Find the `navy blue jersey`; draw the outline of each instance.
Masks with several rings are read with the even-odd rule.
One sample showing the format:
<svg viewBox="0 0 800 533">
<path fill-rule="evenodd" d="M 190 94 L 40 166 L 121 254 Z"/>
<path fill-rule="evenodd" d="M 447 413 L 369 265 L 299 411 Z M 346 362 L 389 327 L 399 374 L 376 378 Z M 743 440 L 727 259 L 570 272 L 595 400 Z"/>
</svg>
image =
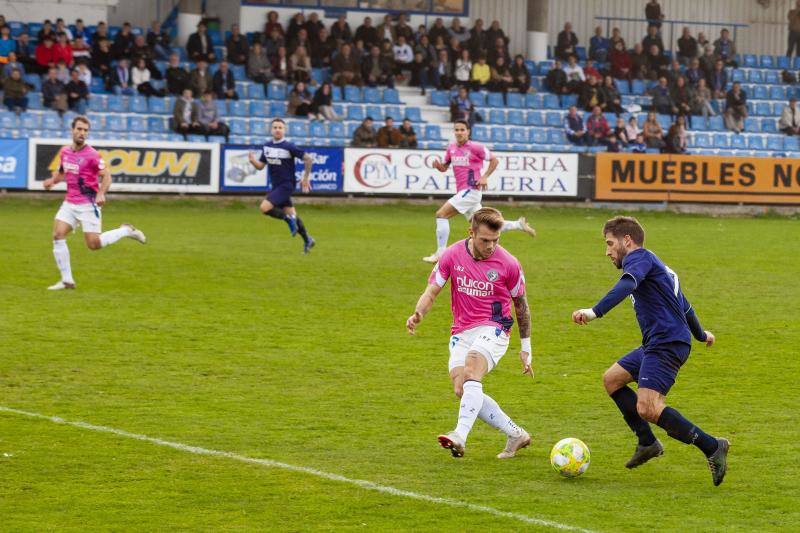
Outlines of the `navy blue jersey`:
<svg viewBox="0 0 800 533">
<path fill-rule="evenodd" d="M 691 307 L 681 290 L 678 275 L 668 267 L 652 252 L 643 248 L 639 248 L 627 254 L 622 263 L 623 277 L 631 277 L 636 284 L 631 296 L 642 335 L 643 346 L 675 342 L 691 343 L 691 334 L 686 316 Z"/>
<path fill-rule="evenodd" d="M 295 170 L 295 158 L 303 159 L 305 152 L 284 138 L 279 141 L 270 140 L 263 145 L 260 162 L 267 164 L 268 170 L 268 175 L 273 189 L 282 185 L 286 186 L 290 184 L 293 189 L 296 183 Z"/>
</svg>

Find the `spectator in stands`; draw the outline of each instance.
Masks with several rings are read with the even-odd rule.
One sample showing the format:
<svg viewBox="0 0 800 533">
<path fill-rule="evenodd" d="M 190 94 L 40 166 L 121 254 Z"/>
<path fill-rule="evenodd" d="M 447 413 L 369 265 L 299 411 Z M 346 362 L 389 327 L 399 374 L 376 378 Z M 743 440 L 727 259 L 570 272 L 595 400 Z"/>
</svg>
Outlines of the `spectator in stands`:
<svg viewBox="0 0 800 533">
<path fill-rule="evenodd" d="M 501 56 L 497 58 L 495 66 L 490 68 L 491 76 L 488 86 L 489 90 L 495 92 L 502 92 L 504 103 L 506 103 L 508 90 L 512 86 L 513 80 L 510 70 L 503 57 Z"/>
<path fill-rule="evenodd" d="M 384 17 L 383 22 L 376 28 L 379 40 L 383 41 L 388 40 L 394 44 L 397 40 L 397 35 L 394 26 L 392 22 L 392 15 L 386 14 Z"/>
<path fill-rule="evenodd" d="M 746 104 L 747 97 L 746 93 L 742 90 L 739 82 L 734 82 L 732 88 L 726 95 L 726 109 L 724 115 L 726 128 L 740 135 L 744 129 L 744 120 L 748 115 Z"/>
<path fill-rule="evenodd" d="M 6 63 L 8 60 L 9 53 L 16 51 L 16 43 L 10 35 L 10 28 L 7 26 L 3 26 L 0 30 L 0 63 Z"/>
<path fill-rule="evenodd" d="M 287 54 L 287 49 L 282 46 L 277 49 L 277 54 L 272 61 L 272 68 L 275 79 L 285 82 L 289 82 L 291 78 L 291 72 L 289 58 Z"/>
<path fill-rule="evenodd" d="M 596 78 L 592 77 L 587 79 L 583 85 L 582 83 L 581 91 L 579 95 L 578 104 L 581 108 L 587 111 L 592 111 L 594 107 L 601 106 L 603 105 L 601 88 L 597 83 Z"/>
<path fill-rule="evenodd" d="M 607 144 L 609 135 L 611 134 L 611 129 L 606 119 L 601 110 L 600 106 L 595 106 L 592 110 L 591 115 L 586 122 L 586 126 L 588 141 L 589 145 Z"/>
<path fill-rule="evenodd" d="M 788 46 L 786 54 L 787 57 L 791 58 L 793 51 L 798 56 L 800 56 L 800 0 L 797 0 L 795 4 L 795 8 L 789 11 L 787 17 L 789 22 L 788 29 Z"/>
<path fill-rule="evenodd" d="M 4 96 L 3 103 L 10 111 L 18 113 L 25 112 L 28 106 L 28 99 L 27 95 L 29 88 L 22 78 L 22 73 L 17 67 L 11 70 L 10 74 L 3 82 L 3 92 Z"/>
<path fill-rule="evenodd" d="M 329 33 L 327 29 L 324 28 L 319 31 L 318 41 L 313 44 L 314 47 L 310 54 L 311 58 L 311 64 L 313 68 L 330 68 L 333 56 L 339 48 L 336 41 Z"/>
<path fill-rule="evenodd" d="M 531 78 L 523 56 L 519 54 L 514 58 L 514 62 L 511 67 L 510 72 L 512 78 L 511 87 L 521 94 L 525 94 L 529 91 L 531 83 Z"/>
<path fill-rule="evenodd" d="M 132 85 L 130 70 L 130 61 L 126 58 L 121 58 L 118 62 L 116 67 L 112 71 L 110 75 L 110 87 L 113 92 L 118 95 L 134 95 L 134 89 Z"/>
<path fill-rule="evenodd" d="M 567 94 L 571 91 L 568 86 L 568 81 L 566 73 L 563 68 L 560 60 L 556 59 L 552 68 L 548 72 L 545 78 L 545 87 L 551 92 L 560 95 Z"/>
<path fill-rule="evenodd" d="M 462 86 L 468 85 L 471 74 L 472 62 L 468 61 L 470 66 L 469 73 L 466 82 L 457 81 L 456 75 L 453 64 L 450 60 L 449 55 L 446 50 L 439 50 L 438 55 L 432 75 L 434 84 L 438 90 L 448 90 L 457 83 Z M 462 64 L 462 76 L 465 65 Z M 468 54 L 468 50 L 463 51 Z"/>
<path fill-rule="evenodd" d="M 704 72 L 707 79 L 710 83 L 710 78 L 714 72 L 716 67 L 717 59 L 713 52 L 713 48 L 709 45 L 706 45 L 703 49 L 703 55 L 699 59 L 699 63 L 700 67 Z"/>
<path fill-rule="evenodd" d="M 797 99 L 793 97 L 789 99 L 788 105 L 783 108 L 778 125 L 778 129 L 788 135 L 800 135 L 800 110 L 796 108 Z"/>
<path fill-rule="evenodd" d="M 224 60 L 220 62 L 219 67 L 212 80 L 212 86 L 216 97 L 220 99 L 225 99 L 238 100 L 239 97 L 235 89 L 235 81 L 233 73 L 230 69 L 227 61 Z"/>
<path fill-rule="evenodd" d="M 705 49 L 706 46 L 711 46 L 710 42 L 706 37 L 704 33 L 705 32 L 699 32 L 697 38 L 698 45 L 699 49 Z"/>
<path fill-rule="evenodd" d="M 588 80 L 591 77 L 595 78 L 595 80 L 598 84 L 602 84 L 603 77 L 600 73 L 596 68 L 592 59 L 587 59 L 583 68 L 585 78 Z"/>
<path fill-rule="evenodd" d="M 365 47 L 379 44 L 380 42 L 376 28 L 372 26 L 372 21 L 371 17 L 365 17 L 361 26 L 356 29 L 355 40 L 362 40 Z"/>
<path fill-rule="evenodd" d="M 469 123 L 470 127 L 477 121 L 477 113 L 474 105 L 470 99 L 468 93 L 467 88 L 463 86 L 459 88 L 457 95 L 451 99 L 450 106 L 451 122 L 455 122 L 457 120 L 465 120 Z"/>
<path fill-rule="evenodd" d="M 96 27 L 94 32 L 91 36 L 90 41 L 91 46 L 92 44 L 92 55 L 94 56 L 99 45 L 100 41 L 105 39 L 109 41 L 109 48 L 111 44 L 111 40 L 108 31 L 107 25 L 103 22 L 99 22 Z"/>
<path fill-rule="evenodd" d="M 160 23 L 154 20 L 151 24 L 151 26 L 146 36 L 146 40 L 147 44 L 153 52 L 156 60 L 167 60 L 172 53 L 169 34 L 167 31 L 162 30 Z"/>
<path fill-rule="evenodd" d="M 692 110 L 693 114 L 702 115 L 707 129 L 710 125 L 709 116 L 715 116 L 716 112 L 711 105 L 712 95 L 711 91 L 707 86 L 705 78 L 700 78 L 694 91 L 694 96 L 692 102 Z"/>
<path fill-rule="evenodd" d="M 502 38 L 505 46 L 507 47 L 509 40 L 502 29 L 500 28 L 500 24 L 498 20 L 493 20 L 486 32 L 487 41 L 490 43 L 496 43 L 498 38 Z"/>
<path fill-rule="evenodd" d="M 385 117 L 385 125 L 378 130 L 377 135 L 377 146 L 383 148 L 391 147 L 394 148 L 399 147 L 402 138 L 400 133 L 397 128 L 394 127 L 392 117 Z"/>
<path fill-rule="evenodd" d="M 88 31 L 82 19 L 78 18 L 75 22 L 75 30 L 73 33 L 73 39 L 83 38 L 85 42 L 89 43 L 89 36 Z"/>
<path fill-rule="evenodd" d="M 212 90 L 213 86 L 213 80 L 205 60 L 201 59 L 197 62 L 195 69 L 190 70 L 188 88 L 192 90 L 192 94 L 203 94 L 208 90 Z"/>
<path fill-rule="evenodd" d="M 407 17 L 403 12 L 398 15 L 397 23 L 395 27 L 395 33 L 398 39 L 401 36 L 405 38 L 407 43 L 412 44 L 414 41 L 414 33 L 412 28 L 408 25 L 407 21 Z"/>
<path fill-rule="evenodd" d="M 456 38 L 451 38 L 446 49 L 448 53 L 449 57 L 451 63 L 454 63 L 460 56 L 461 45 Z M 488 64 L 488 58 L 487 61 Z"/>
<path fill-rule="evenodd" d="M 466 44 L 470 52 L 471 56 L 475 57 L 476 56 L 487 48 L 488 48 L 489 42 L 486 35 L 486 32 L 483 27 L 483 19 L 477 19 L 473 27 L 470 31 L 470 37 Z"/>
<path fill-rule="evenodd" d="M 623 148 L 627 146 L 631 140 L 628 139 L 627 135 L 625 119 L 619 115 L 616 120 L 614 128 L 613 127 L 612 132 L 615 137 L 622 146 L 619 148 Z"/>
<path fill-rule="evenodd" d="M 91 49 L 85 41 L 83 37 L 77 37 L 70 45 L 72 53 L 73 58 L 76 63 L 79 61 L 91 61 Z"/>
<path fill-rule="evenodd" d="M 678 154 L 683 154 L 687 152 L 688 141 L 686 132 L 685 117 L 680 114 L 669 129 L 665 138 L 665 145 L 663 150 L 665 153 Z"/>
<path fill-rule="evenodd" d="M 677 59 L 684 65 L 689 65 L 693 59 L 697 58 L 698 54 L 698 44 L 696 39 L 691 34 L 689 27 L 683 27 L 682 35 L 678 40 L 678 50 Z"/>
<path fill-rule="evenodd" d="M 286 47 L 285 37 L 274 28 L 273 28 L 272 32 L 266 40 L 264 44 L 264 48 L 268 58 L 272 61 L 277 57 L 279 48 Z"/>
<path fill-rule="evenodd" d="M 611 47 L 610 42 L 603 34 L 602 26 L 597 26 L 595 29 L 595 35 L 590 40 L 589 57 L 599 63 L 605 63 L 608 57 Z"/>
<path fill-rule="evenodd" d="M 440 18 L 436 18 L 434 24 L 430 29 L 428 33 L 430 40 L 435 44 L 438 38 L 441 37 L 444 43 L 449 40 L 450 36 L 449 32 L 445 26 L 443 20 Z"/>
<path fill-rule="evenodd" d="M 303 46 L 308 51 L 311 47 L 311 41 L 308 37 L 308 31 L 304 28 L 300 28 L 294 38 L 288 41 L 287 53 L 291 56 L 298 47 Z"/>
<path fill-rule="evenodd" d="M 395 63 L 395 73 L 400 74 L 405 70 L 409 70 L 414 58 L 414 52 L 403 36 L 399 36 L 397 42 L 397 44 L 393 46 L 394 59 Z"/>
<path fill-rule="evenodd" d="M 209 63 L 213 63 L 216 58 L 211 40 L 207 33 L 207 27 L 204 22 L 200 22 L 197 26 L 197 31 L 189 36 L 186 47 L 187 54 L 190 59 L 195 62 L 202 60 Z M 193 94 L 203 94 L 203 92 Z"/>
<path fill-rule="evenodd" d="M 669 64 L 669 60 L 666 56 L 659 52 L 657 45 L 651 45 L 648 56 L 648 75 L 651 80 L 657 80 L 658 78 L 667 74 Z"/>
<path fill-rule="evenodd" d="M 413 61 L 410 66 L 411 76 L 409 83 L 409 86 L 416 87 L 420 87 L 422 96 L 426 94 L 426 88 L 431 85 L 431 80 L 432 78 L 430 69 L 431 62 L 425 60 L 422 52 L 415 52 Z"/>
<path fill-rule="evenodd" d="M 311 60 L 308 54 L 305 46 L 298 46 L 289 58 L 289 68 L 291 72 L 291 79 L 295 82 L 303 82 L 307 84 L 312 82 L 311 74 L 312 70 Z"/>
<path fill-rule="evenodd" d="M 434 49 L 438 52 L 443 50 L 449 53 L 449 49 L 442 36 L 438 36 L 433 42 Z M 472 54 L 473 58 L 478 54 Z"/>
<path fill-rule="evenodd" d="M 641 43 L 635 43 L 633 50 L 633 54 L 631 55 L 632 69 L 632 76 L 634 79 L 643 80 L 648 77 L 649 65 L 649 55 L 645 52 Z"/>
<path fill-rule="evenodd" d="M 361 40 L 356 40 L 352 48 L 352 53 L 357 63 L 361 64 L 361 62 L 370 54 L 364 47 L 364 42 Z"/>
<path fill-rule="evenodd" d="M 486 61 L 486 57 L 483 55 L 479 55 L 477 59 L 477 63 L 473 64 L 473 66 L 470 79 L 473 90 L 489 89 L 489 83 L 491 79 L 491 70 Z"/>
<path fill-rule="evenodd" d="M 165 92 L 161 89 L 157 89 L 150 83 L 151 77 L 151 73 L 147 66 L 144 57 L 139 57 L 131 70 L 131 86 L 136 92 L 145 96 L 152 96 L 161 97 L 165 96 Z"/>
<path fill-rule="evenodd" d="M 76 69 L 78 72 L 79 79 L 85 83 L 88 88 L 91 88 L 92 78 L 92 74 L 86 62 L 82 61 L 77 62 Z"/>
<path fill-rule="evenodd" d="M 438 55 L 437 51 L 430 42 L 427 35 L 422 35 L 417 43 L 413 45 L 414 53 L 420 52 L 422 54 L 423 58 L 430 66 L 434 65 L 437 59 Z"/>
<path fill-rule="evenodd" d="M 21 76 L 25 77 L 26 71 L 25 67 L 19 60 L 18 62 L 16 53 L 13 51 L 8 54 L 7 61 L 4 66 L 3 64 L 2 77 L 4 79 L 10 77 L 13 70 L 16 69 L 20 71 Z"/>
<path fill-rule="evenodd" d="M 47 73 L 50 68 L 55 67 L 57 61 L 52 39 L 49 35 L 42 41 L 40 41 L 36 48 L 36 56 L 37 68 L 40 73 Z"/>
<path fill-rule="evenodd" d="M 266 91 L 266 86 L 274 77 L 271 64 L 260 42 L 256 41 L 250 50 L 247 63 L 247 77 L 256 82 L 264 84 Z"/>
<path fill-rule="evenodd" d="M 73 65 L 74 61 L 71 44 L 67 40 L 66 34 L 60 33 L 57 37 L 57 42 L 53 44 L 53 52 L 56 63 L 63 60 L 67 67 L 71 67 Z"/>
<path fill-rule="evenodd" d="M 635 137 L 635 141 L 629 147 L 632 153 L 646 153 L 647 149 L 647 146 L 644 141 L 644 136 L 640 133 Z"/>
<path fill-rule="evenodd" d="M 647 92 L 652 98 L 651 108 L 658 113 L 663 114 L 675 114 L 678 110 L 672 96 L 666 77 L 662 76 L 658 79 L 658 84 Z"/>
<path fill-rule="evenodd" d="M 342 14 L 337 18 L 337 21 L 331 27 L 331 35 L 335 40 L 337 44 L 337 47 L 346 42 L 351 42 L 353 39 L 353 35 L 349 25 L 346 19 L 346 15 Z"/>
<path fill-rule="evenodd" d="M 373 119 L 368 116 L 363 120 L 361 125 L 354 131 L 351 145 L 354 147 L 376 147 L 376 133 L 373 127 Z"/>
<path fill-rule="evenodd" d="M 724 68 L 724 64 L 722 60 L 717 60 L 715 66 L 714 70 L 709 77 L 708 84 L 712 92 L 713 98 L 718 99 L 725 98 L 727 87 L 727 74 Z"/>
<path fill-rule="evenodd" d="M 579 42 L 577 36 L 572 30 L 572 24 L 568 22 L 564 24 L 564 29 L 557 35 L 557 42 L 555 50 L 555 57 L 563 61 L 567 61 L 570 56 L 576 54 L 576 48 Z"/>
<path fill-rule="evenodd" d="M 56 66 L 57 74 L 57 79 L 66 85 L 70 79 L 70 70 L 67 66 L 64 60 L 59 60 Z"/>
<path fill-rule="evenodd" d="M 415 130 L 413 129 L 411 121 L 409 118 L 404 118 L 402 124 L 398 130 L 400 134 L 400 142 L 399 146 L 403 148 L 417 148 L 418 144 Z"/>
<path fill-rule="evenodd" d="M 311 105 L 310 113 L 315 119 L 322 120 L 339 121 L 343 118 L 338 116 L 333 107 L 332 94 L 332 85 L 325 81 L 315 93 Z"/>
<path fill-rule="evenodd" d="M 319 16 L 317 12 L 312 12 L 306 22 L 304 27 L 311 45 L 312 46 L 319 42 L 319 34 L 325 27 L 322 21 L 319 20 Z"/>
<path fill-rule="evenodd" d="M 207 91 L 202 95 L 200 103 L 197 106 L 197 111 L 198 133 L 204 134 L 208 140 L 208 136 L 224 136 L 227 143 L 229 139 L 229 128 L 225 123 L 220 120 L 219 111 L 215 102 L 212 91 Z"/>
<path fill-rule="evenodd" d="M 658 120 L 655 112 L 649 112 L 643 126 L 643 138 L 648 148 L 655 149 L 661 149 L 664 145 L 664 135 L 662 126 Z"/>
<path fill-rule="evenodd" d="M 361 86 L 360 66 L 351 53 L 351 46 L 348 44 L 344 44 L 341 49 L 340 53 L 334 58 L 332 66 L 332 77 L 333 83 L 342 87 L 349 85 Z"/>
<path fill-rule="evenodd" d="M 379 85 L 386 85 L 393 87 L 394 82 L 390 63 L 381 55 L 379 46 L 375 45 L 371 47 L 370 54 L 362 64 L 362 76 L 366 84 L 371 87 L 375 87 Z"/>
<path fill-rule="evenodd" d="M 608 74 L 603 80 L 603 84 L 600 91 L 601 93 L 601 108 L 606 112 L 612 112 L 618 115 L 624 112 L 624 110 L 621 104 L 622 98 L 621 94 L 617 88 L 613 78 Z"/>
<path fill-rule="evenodd" d="M 235 65 L 246 65 L 249 49 L 249 44 L 246 38 L 241 34 L 239 24 L 234 23 L 231 27 L 231 34 L 225 41 L 227 61 Z"/>
<path fill-rule="evenodd" d="M 418 43 L 419 42 L 421 37 L 424 36 L 428 37 L 429 43 L 430 41 L 430 37 L 429 39 L 427 28 L 424 24 L 420 24 L 417 30 L 414 34 L 414 41 Z"/>
<path fill-rule="evenodd" d="M 611 51 L 609 57 L 612 75 L 615 79 L 628 80 L 632 80 L 632 61 L 630 55 L 624 47 L 624 43 L 618 42 Z"/>
<path fill-rule="evenodd" d="M 112 54 L 116 60 L 123 58 L 131 59 L 131 52 L 134 42 L 134 37 L 131 31 L 131 26 L 129 22 L 125 22 L 119 32 L 114 38 L 112 49 Z"/>
<path fill-rule="evenodd" d="M 61 116 L 68 108 L 67 96 L 65 85 L 57 79 L 57 72 L 55 68 L 50 68 L 47 72 L 47 76 L 42 85 L 42 95 L 44 107 L 58 111 Z"/>
<path fill-rule="evenodd" d="M 685 73 L 687 80 L 688 84 L 694 88 L 698 86 L 700 79 L 705 79 L 706 75 L 700 66 L 700 59 L 696 57 L 691 60 L 689 66 Z"/>
<path fill-rule="evenodd" d="M 660 5 L 657 0 L 650 0 L 645 7 L 645 18 L 648 19 L 648 23 L 653 26 L 657 28 L 661 27 L 662 23 L 661 21 L 665 19 L 665 15 L 663 13 Z"/>
<path fill-rule="evenodd" d="M 292 18 L 289 23 L 285 36 L 287 43 L 292 43 L 297 37 L 301 29 L 304 29 L 306 21 L 305 16 L 303 12 L 298 12 Z"/>
<path fill-rule="evenodd" d="M 576 106 L 570 106 L 568 113 L 564 119 L 564 128 L 567 139 L 574 144 L 579 145 L 586 145 L 588 140 L 588 136 L 581 117 L 579 114 Z"/>
<path fill-rule="evenodd" d="M 586 77 L 582 67 L 577 64 L 577 56 L 573 54 L 569 56 L 567 65 L 563 69 L 566 75 L 568 92 L 576 94 L 580 94 L 585 81 L 586 81 Z"/>
<path fill-rule="evenodd" d="M 63 18 L 58 18 L 56 21 L 55 27 L 53 31 L 56 35 L 63 33 L 66 37 L 69 43 L 74 39 L 71 31 L 65 23 Z"/>
<path fill-rule="evenodd" d="M 275 10 L 267 12 L 267 20 L 265 24 L 264 31 L 264 35 L 268 36 L 273 34 L 273 30 L 277 31 L 280 36 L 284 36 L 284 30 L 279 20 L 279 14 Z"/>
<path fill-rule="evenodd" d="M 612 35 L 609 40 L 610 42 L 610 47 L 612 50 L 616 47 L 618 43 L 622 44 L 623 49 L 627 50 L 626 41 L 622 38 L 620 29 L 616 27 L 612 29 Z"/>
<path fill-rule="evenodd" d="M 631 115 L 625 127 L 625 135 L 629 143 L 634 143 L 641 134 L 641 130 L 639 127 L 637 119 L 635 116 Z"/>
<path fill-rule="evenodd" d="M 648 27 L 647 34 L 642 41 L 642 45 L 645 50 L 650 51 L 652 46 L 657 46 L 659 55 L 664 54 L 664 45 L 661 37 L 658 32 L 658 27 L 652 24 Z"/>
<path fill-rule="evenodd" d="M 110 82 L 110 78 L 112 71 L 112 55 L 110 49 L 110 41 L 106 39 L 102 39 L 97 49 L 92 54 L 91 63 L 93 74 L 103 79 L 107 86 Z"/>
<path fill-rule="evenodd" d="M 722 60 L 726 66 L 730 66 L 734 68 L 738 68 L 735 61 L 736 51 L 735 43 L 729 37 L 729 31 L 726 29 L 722 29 L 720 33 L 720 38 L 714 41 L 714 53 L 717 58 Z"/>
<path fill-rule="evenodd" d="M 680 63 L 677 59 L 673 59 L 670 63 L 670 67 L 664 74 L 668 81 L 669 86 L 674 88 L 674 87 L 677 82 L 678 78 L 685 77 Z"/>
<path fill-rule="evenodd" d="M 180 95 L 188 85 L 189 81 L 189 73 L 180 63 L 178 53 L 172 53 L 169 58 L 168 65 L 165 72 L 166 88 L 168 93 L 174 95 Z"/>
<path fill-rule="evenodd" d="M 695 97 L 692 88 L 687 84 L 685 76 L 678 77 L 676 82 L 672 89 L 672 97 L 674 104 L 677 109 L 677 114 L 682 115 L 687 117 L 687 121 L 690 128 L 692 127 L 692 104 Z"/>
<path fill-rule="evenodd" d="M 32 73 L 38 72 L 38 65 L 35 57 L 32 53 L 29 41 L 29 36 L 26 32 L 18 36 L 16 44 L 16 54 L 17 60 L 25 66 L 26 70 Z"/>
<path fill-rule="evenodd" d="M 455 82 L 462 86 L 470 84 L 469 83 L 473 64 L 470 58 L 470 50 L 466 49 L 462 49 L 460 57 L 456 60 L 454 68 L 454 73 Z"/>
<path fill-rule="evenodd" d="M 511 64 L 511 58 L 507 47 L 502 37 L 497 37 L 493 44 L 493 46 L 489 51 L 487 57 L 487 62 L 492 66 L 496 66 L 499 58 L 503 58 L 506 66 Z"/>
<path fill-rule="evenodd" d="M 48 38 L 55 43 L 56 37 L 55 33 L 53 29 L 52 22 L 48 19 L 43 22 L 43 25 L 37 35 L 37 40 L 39 43 L 43 42 L 47 38 Z"/>
<path fill-rule="evenodd" d="M 287 114 L 291 116 L 296 116 L 307 117 L 311 111 L 312 107 L 312 95 L 308 90 L 304 82 L 297 82 L 288 96 Z"/>
<path fill-rule="evenodd" d="M 202 132 L 201 126 L 199 122 L 199 106 L 193 101 L 191 88 L 185 88 L 181 97 L 176 99 L 173 109 L 172 126 L 174 131 L 183 135 L 185 140 L 188 134 Z"/>
<path fill-rule="evenodd" d="M 71 71 L 71 79 L 66 85 L 65 89 L 67 96 L 67 100 L 69 109 L 76 112 L 80 115 L 84 115 L 88 106 L 89 96 L 89 87 L 80 79 L 79 72 L 76 68 Z"/>
<path fill-rule="evenodd" d="M 624 144 L 621 139 L 617 136 L 614 130 L 611 130 L 608 136 L 605 141 L 606 146 L 608 152 L 617 153 L 622 152 L 624 148 Z"/>
</svg>

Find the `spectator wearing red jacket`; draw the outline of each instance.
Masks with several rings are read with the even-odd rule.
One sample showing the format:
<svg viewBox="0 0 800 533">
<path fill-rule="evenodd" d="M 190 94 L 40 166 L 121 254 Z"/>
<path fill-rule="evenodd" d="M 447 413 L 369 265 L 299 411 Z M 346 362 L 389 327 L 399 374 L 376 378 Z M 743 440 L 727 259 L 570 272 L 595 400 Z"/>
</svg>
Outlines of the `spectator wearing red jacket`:
<svg viewBox="0 0 800 533">
<path fill-rule="evenodd" d="M 630 55 L 625 48 L 624 42 L 618 41 L 615 45 L 610 54 L 609 58 L 612 74 L 615 79 L 627 80 L 631 80 L 632 76 L 632 60 Z"/>
<path fill-rule="evenodd" d="M 72 47 L 67 38 L 66 33 L 59 33 L 57 38 L 58 40 L 53 46 L 56 62 L 63 60 L 68 67 L 72 67 L 74 62 Z"/>
<path fill-rule="evenodd" d="M 595 106 L 592 110 L 592 114 L 586 122 L 586 127 L 589 143 L 590 145 L 607 144 L 608 138 L 611 132 L 611 129 L 599 106 Z"/>
<path fill-rule="evenodd" d="M 36 46 L 35 53 L 37 68 L 40 74 L 46 74 L 51 67 L 55 67 L 57 61 L 57 57 L 54 48 L 53 41 L 48 35 Z"/>
</svg>

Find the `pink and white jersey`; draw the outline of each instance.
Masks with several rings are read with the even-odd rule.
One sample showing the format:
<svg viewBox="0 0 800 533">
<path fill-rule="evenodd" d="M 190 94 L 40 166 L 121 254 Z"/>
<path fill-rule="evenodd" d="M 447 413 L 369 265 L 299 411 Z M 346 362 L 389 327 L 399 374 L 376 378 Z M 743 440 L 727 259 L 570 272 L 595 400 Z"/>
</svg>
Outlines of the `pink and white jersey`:
<svg viewBox="0 0 800 533">
<path fill-rule="evenodd" d="M 525 278 L 518 260 L 499 245 L 488 259 L 480 260 L 474 259 L 468 248 L 468 239 L 456 242 L 444 251 L 429 278 L 429 284 L 435 284 L 442 287 L 451 279 L 451 304 L 453 316 L 452 335 L 479 326 L 493 326 L 509 332 L 514 323 L 511 314 L 511 299 L 525 293 Z"/>
<path fill-rule="evenodd" d="M 73 204 L 80 204 L 93 203 L 98 189 L 98 173 L 105 168 L 105 163 L 99 153 L 89 145 L 84 145 L 81 149 L 76 151 L 70 145 L 61 149 L 59 170 L 64 173 L 67 187 L 66 201 Z"/>
<path fill-rule="evenodd" d="M 466 189 L 477 189 L 477 183 L 481 176 L 481 171 L 484 161 L 490 160 L 492 156 L 490 151 L 482 144 L 470 140 L 460 146 L 455 142 L 451 143 L 447 148 L 444 159 L 444 164 L 451 163 L 456 181 L 457 189 L 459 192 Z"/>
</svg>

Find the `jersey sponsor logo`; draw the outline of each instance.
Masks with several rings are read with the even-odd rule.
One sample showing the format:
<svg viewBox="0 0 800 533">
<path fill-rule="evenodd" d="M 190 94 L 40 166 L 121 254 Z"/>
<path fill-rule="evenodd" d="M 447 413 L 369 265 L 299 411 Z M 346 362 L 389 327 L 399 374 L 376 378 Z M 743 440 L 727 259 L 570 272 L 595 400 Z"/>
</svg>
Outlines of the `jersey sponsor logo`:
<svg viewBox="0 0 800 533">
<path fill-rule="evenodd" d="M 485 297 L 494 295 L 495 290 L 493 283 L 485 281 L 475 280 L 466 276 L 456 276 L 456 290 L 469 296 Z"/>
<path fill-rule="evenodd" d="M 492 269 L 493 270 L 489 270 L 486 274 L 487 279 L 491 282 L 493 282 L 497 280 L 499 276 L 498 272 L 496 270 Z"/>
<path fill-rule="evenodd" d="M 451 156 L 451 161 L 453 166 L 470 166 L 470 157 L 467 153 L 467 155 L 457 155 Z"/>
<path fill-rule="evenodd" d="M 80 169 L 80 165 L 78 164 L 67 161 L 62 162 L 62 166 L 65 172 L 67 172 L 78 173 Z"/>
<path fill-rule="evenodd" d="M 280 166 L 283 164 L 282 163 L 281 159 L 271 158 L 267 158 L 267 163 L 274 166 Z"/>
<path fill-rule="evenodd" d="M 283 148 L 265 147 L 264 146 L 263 151 L 265 158 L 284 159 L 289 159 L 293 157 L 289 151 Z"/>
</svg>

